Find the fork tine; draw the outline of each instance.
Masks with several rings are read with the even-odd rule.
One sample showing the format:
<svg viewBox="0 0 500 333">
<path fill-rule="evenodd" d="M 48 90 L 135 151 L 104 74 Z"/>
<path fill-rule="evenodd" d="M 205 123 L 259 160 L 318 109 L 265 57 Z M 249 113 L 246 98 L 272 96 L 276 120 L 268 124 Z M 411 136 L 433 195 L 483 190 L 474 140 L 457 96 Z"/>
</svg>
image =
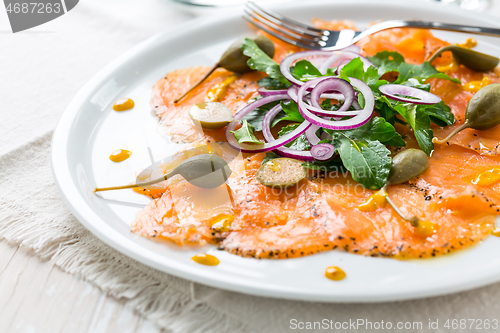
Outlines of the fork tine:
<svg viewBox="0 0 500 333">
<path fill-rule="evenodd" d="M 300 47 L 308 49 L 314 49 L 321 50 L 322 46 L 317 43 L 304 43 L 298 40 L 293 39 L 289 38 L 286 36 L 281 35 L 265 26 L 259 23 L 255 22 L 251 17 L 247 15 L 243 15 L 243 18 L 258 28 L 283 41 L 290 44 Z"/>
<path fill-rule="evenodd" d="M 300 27 L 303 29 L 306 29 L 312 32 L 316 32 L 316 33 L 321 35 L 325 35 L 325 30 L 318 29 L 299 22 L 283 16 L 271 10 L 262 8 L 253 2 L 249 1 L 248 3 L 247 1 L 247 7 L 252 7 L 256 8 L 259 12 L 266 14 L 268 16 L 272 17 L 276 20 Z"/>
<path fill-rule="evenodd" d="M 246 5 L 247 9 L 251 10 L 264 18 L 269 21 L 275 24 L 286 28 L 298 34 L 320 39 L 326 41 L 328 33 L 323 30 L 310 30 L 310 27 L 304 28 L 303 25 L 291 24 L 274 15 L 279 15 L 272 12 L 268 13 L 267 10 L 262 8 L 251 2 L 248 2 Z"/>
<path fill-rule="evenodd" d="M 254 12 L 252 12 L 245 8 L 245 13 L 254 19 L 278 32 L 279 32 L 295 39 L 310 42 L 315 42 L 317 43 L 324 40 L 319 37 L 312 37 L 301 35 L 287 29 L 282 26 L 271 21 L 268 21 L 263 17 L 259 15 Z M 326 37 L 325 35 L 325 39 L 329 39 Z"/>
</svg>

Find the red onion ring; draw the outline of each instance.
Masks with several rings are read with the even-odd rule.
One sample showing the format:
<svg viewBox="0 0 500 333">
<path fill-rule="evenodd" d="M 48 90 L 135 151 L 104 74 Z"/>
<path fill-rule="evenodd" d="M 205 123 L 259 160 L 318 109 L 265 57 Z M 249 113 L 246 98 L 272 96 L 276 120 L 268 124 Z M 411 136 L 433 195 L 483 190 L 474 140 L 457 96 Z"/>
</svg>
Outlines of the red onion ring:
<svg viewBox="0 0 500 333">
<path fill-rule="evenodd" d="M 262 123 L 262 132 L 265 139 L 268 143 L 272 143 L 277 142 L 271 132 L 271 122 L 275 117 L 282 109 L 280 104 L 276 105 L 276 106 L 266 113 Z M 275 152 L 281 156 L 304 160 L 313 161 L 314 159 L 312 156 L 310 151 L 301 151 L 289 148 L 284 146 L 284 144 L 276 149 Z M 292 132 L 293 133 L 297 131 L 302 125 L 307 124 L 306 133 L 312 125 L 308 122 L 304 121 L 297 129 Z"/>
<path fill-rule="evenodd" d="M 308 141 L 311 145 L 312 146 L 316 145 L 321 141 L 320 138 L 317 137 L 316 133 L 319 128 L 320 130 L 320 126 L 314 125 L 312 125 L 307 131 L 306 129 L 305 135 Z"/>
<path fill-rule="evenodd" d="M 404 102 L 416 104 L 425 104 L 427 105 L 439 103 L 441 102 L 441 98 L 429 92 L 419 89 L 402 85 L 394 84 L 386 84 L 379 87 L 380 92 L 386 96 L 394 100 Z M 402 97 L 396 95 L 401 95 L 414 97 L 419 99 L 413 99 Z"/>
<path fill-rule="evenodd" d="M 301 86 L 297 94 L 299 110 L 304 118 L 306 120 L 315 125 L 334 130 L 344 130 L 356 128 L 368 122 L 373 113 L 375 102 L 373 93 L 370 87 L 360 80 L 353 78 L 349 78 L 351 85 L 358 89 L 365 99 L 365 107 L 361 110 L 359 110 L 358 114 L 349 119 L 334 121 L 327 120 L 319 117 L 309 110 L 303 99 L 308 87 L 319 83 L 324 80 L 334 80 L 337 78 L 331 77 L 323 77 L 306 82 L 303 86 Z"/>
<path fill-rule="evenodd" d="M 298 52 L 290 55 L 283 59 L 280 64 L 280 70 L 283 75 L 292 83 L 299 86 L 301 86 L 305 83 L 296 79 L 291 73 L 290 68 L 295 60 L 304 58 L 308 57 L 317 56 L 329 57 L 332 53 L 329 51 L 301 51 L 303 52 Z"/>
<path fill-rule="evenodd" d="M 354 89 L 351 84 L 344 80 L 337 78 L 327 77 L 326 76 L 327 80 L 322 80 L 317 83 L 313 89 L 311 93 L 311 102 L 312 106 L 307 108 L 312 112 L 317 115 L 330 116 L 328 115 L 343 116 L 350 116 L 358 114 L 360 112 L 352 111 L 347 111 L 353 103 L 354 97 Z M 324 92 L 329 90 L 333 90 L 338 91 L 344 96 L 345 100 L 343 105 L 338 110 L 334 111 L 330 111 L 322 109 L 319 103 L 321 96 Z"/>
<path fill-rule="evenodd" d="M 323 144 L 318 144 L 313 146 L 311 149 L 311 154 L 314 158 L 315 159 L 319 161 L 326 161 L 332 158 L 335 152 L 335 148 L 332 144 L 326 143 L 321 143 Z"/>
<path fill-rule="evenodd" d="M 261 96 L 270 96 L 283 94 L 287 94 L 287 89 L 276 90 L 272 90 L 264 88 L 259 88 L 258 91 Z"/>
<path fill-rule="evenodd" d="M 233 116 L 234 121 L 233 121 L 227 126 L 225 134 L 226 139 L 229 145 L 235 149 L 247 153 L 254 153 L 270 151 L 275 149 L 294 140 L 308 129 L 311 124 L 305 121 L 294 131 L 272 142 L 265 143 L 264 145 L 255 145 L 244 143 L 239 144 L 231 131 L 235 130 L 236 126 L 245 116 L 256 108 L 274 101 L 283 100 L 288 100 L 289 98 L 287 94 L 283 94 L 279 95 L 275 95 L 261 98 L 247 105 L 239 111 Z"/>
<path fill-rule="evenodd" d="M 340 61 L 345 59 L 350 61 L 355 58 L 359 58 L 363 63 L 363 67 L 365 71 L 371 66 L 377 68 L 371 61 L 355 52 L 347 51 L 334 51 L 334 54 L 328 59 L 320 66 L 319 71 L 323 74 L 327 73 L 327 69 L 332 67 Z"/>
</svg>

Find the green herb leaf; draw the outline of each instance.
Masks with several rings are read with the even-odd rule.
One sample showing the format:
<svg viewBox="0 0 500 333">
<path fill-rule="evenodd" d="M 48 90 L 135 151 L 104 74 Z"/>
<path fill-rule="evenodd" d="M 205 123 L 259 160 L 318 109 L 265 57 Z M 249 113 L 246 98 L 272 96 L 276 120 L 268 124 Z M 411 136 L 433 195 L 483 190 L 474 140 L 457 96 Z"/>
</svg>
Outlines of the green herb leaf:
<svg viewBox="0 0 500 333">
<path fill-rule="evenodd" d="M 418 112 L 422 112 L 428 115 L 431 121 L 441 127 L 453 125 L 455 122 L 455 117 L 451 111 L 451 108 L 442 101 L 436 104 L 430 105 L 418 105 Z"/>
<path fill-rule="evenodd" d="M 284 77 L 280 71 L 278 64 L 263 51 L 260 49 L 254 41 L 248 38 L 245 38 L 242 46 L 243 54 L 251 58 L 247 62 L 250 68 L 259 71 L 266 72 L 270 78 L 274 79 L 280 82 L 285 85 L 290 86 L 290 82 Z"/>
<path fill-rule="evenodd" d="M 264 117 L 267 112 L 279 103 L 279 101 L 275 101 L 264 105 L 257 108 L 252 111 L 246 115 L 243 119 L 247 120 L 249 124 L 253 127 L 255 131 L 261 131 L 262 129 L 262 122 Z M 280 112 L 275 118 L 276 119 L 274 120 L 283 118 L 287 116 L 284 112 Z"/>
<path fill-rule="evenodd" d="M 310 62 L 306 60 L 299 60 L 301 61 L 297 62 L 293 68 L 293 73 L 292 71 L 293 76 L 299 80 L 304 81 L 306 81 L 323 76 L 321 72 Z"/>
<path fill-rule="evenodd" d="M 288 88 L 288 85 L 284 84 L 281 82 L 277 80 L 270 77 L 264 77 L 264 78 L 258 81 L 257 82 L 259 86 L 264 87 L 267 89 L 274 90 L 283 89 Z"/>
<path fill-rule="evenodd" d="M 283 117 L 278 119 L 276 116 L 272 123 L 272 127 L 274 127 L 278 122 L 283 120 L 302 123 L 305 120 L 299 110 L 298 105 L 294 101 L 290 100 L 291 101 L 281 101 L 281 105 L 286 116 Z"/>
<path fill-rule="evenodd" d="M 338 136 L 335 141 L 336 146 L 344 165 L 351 173 L 353 179 L 369 189 L 378 189 L 384 186 L 388 177 L 391 165 L 390 151 L 383 144 L 378 141 L 355 141 L 345 136 Z"/>
<path fill-rule="evenodd" d="M 285 144 L 286 147 L 297 150 L 301 151 L 304 150 L 308 150 L 311 148 L 310 144 L 305 136 L 305 134 L 301 134 L 298 138 L 287 144 Z M 301 125 L 299 124 L 294 124 L 283 127 L 278 133 L 279 137 L 280 137 L 284 136 L 293 131 L 298 127 Z"/>
<path fill-rule="evenodd" d="M 430 155 L 434 147 L 432 140 L 433 136 L 433 132 L 430 128 L 431 121 L 430 120 L 429 115 L 423 112 L 419 112 L 418 108 L 416 104 L 404 103 L 398 103 L 392 107 L 409 123 L 413 130 L 418 143 L 421 149 L 428 155 Z"/>
<path fill-rule="evenodd" d="M 357 141 L 367 140 L 374 141 L 379 141 L 384 144 L 389 144 L 390 141 L 392 146 L 405 146 L 405 143 L 401 136 L 395 130 L 394 126 L 381 117 L 374 117 L 365 124 L 355 129 L 350 130 L 336 131 L 325 129 L 325 131 L 333 137 L 338 137 L 339 133 L 347 137 L 352 140 Z"/>
<path fill-rule="evenodd" d="M 460 80 L 452 78 L 447 75 L 436 70 L 428 61 L 420 65 L 415 65 L 406 63 L 403 56 L 397 52 L 383 51 L 372 57 L 368 57 L 378 68 L 378 73 L 381 77 L 384 73 L 395 71 L 399 72 L 398 79 L 393 83 L 398 84 L 403 84 L 413 78 L 417 80 L 422 85 L 427 79 L 436 78 L 445 79 L 455 83 L 460 83 Z"/>
<path fill-rule="evenodd" d="M 242 119 L 242 126 L 238 130 L 232 131 L 230 132 L 234 134 L 234 135 L 238 142 L 239 143 L 249 143 L 264 144 L 263 142 L 259 141 L 256 137 L 254 133 L 254 128 L 251 124 L 250 125 L 246 119 Z"/>
</svg>

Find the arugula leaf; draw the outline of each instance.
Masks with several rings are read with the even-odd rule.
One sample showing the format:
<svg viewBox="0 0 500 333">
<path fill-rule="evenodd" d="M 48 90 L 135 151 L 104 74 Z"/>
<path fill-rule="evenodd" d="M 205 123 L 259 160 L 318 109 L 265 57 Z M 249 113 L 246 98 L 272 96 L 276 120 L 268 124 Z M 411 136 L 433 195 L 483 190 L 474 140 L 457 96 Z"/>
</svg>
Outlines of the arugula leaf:
<svg viewBox="0 0 500 333">
<path fill-rule="evenodd" d="M 339 72 L 339 77 L 349 82 L 349 77 L 356 78 L 365 82 L 374 92 L 378 92 L 378 88 L 382 85 L 388 82 L 385 80 L 379 80 L 379 74 L 377 69 L 373 66 L 369 66 L 365 72 L 364 68 L 364 64 L 359 57 L 353 59 L 343 67 Z"/>
<path fill-rule="evenodd" d="M 380 141 L 381 143 L 388 144 L 390 141 L 392 146 L 404 146 L 406 145 L 399 133 L 397 133 L 393 125 L 388 122 L 382 117 L 374 117 L 365 124 L 357 128 L 350 130 L 336 131 L 325 129 L 324 130 L 333 137 L 337 135 L 334 133 L 340 133 L 345 136 L 353 140 L 361 140 Z"/>
<path fill-rule="evenodd" d="M 260 49 L 254 41 L 246 37 L 243 42 L 242 48 L 243 54 L 251 58 L 247 62 L 248 66 L 252 69 L 259 71 L 266 72 L 270 78 L 274 79 L 280 82 L 284 85 L 291 86 L 290 82 L 284 77 L 280 71 L 278 64 L 263 51 Z"/>
<path fill-rule="evenodd" d="M 460 83 L 460 80 L 452 78 L 447 75 L 436 70 L 429 62 L 425 62 L 421 65 L 415 65 L 406 63 L 403 56 L 397 52 L 392 51 L 381 51 L 374 56 L 367 58 L 371 61 L 378 67 L 378 73 L 380 77 L 386 73 L 395 71 L 399 72 L 398 79 L 393 83 L 398 84 L 403 84 L 413 78 L 417 80 L 420 84 L 424 84 L 426 79 L 435 78 L 445 79 L 455 83 Z"/>
<path fill-rule="evenodd" d="M 388 72 L 397 71 L 400 65 L 406 61 L 403 56 L 397 52 L 393 51 L 383 51 L 378 53 L 372 57 L 368 57 L 369 60 L 375 64 L 378 68 L 379 77 Z"/>
<path fill-rule="evenodd" d="M 279 101 L 275 101 L 264 105 L 257 108 L 252 111 L 243 118 L 243 119 L 247 120 L 249 124 L 253 126 L 255 131 L 261 131 L 262 129 L 262 122 L 264 117 L 267 112 L 279 103 Z M 276 115 L 275 120 L 276 122 L 276 119 L 283 119 L 281 118 L 288 116 L 283 112 L 281 112 Z"/>
<path fill-rule="evenodd" d="M 258 140 L 255 136 L 254 131 L 254 127 L 248 123 L 247 119 L 243 119 L 242 122 L 242 126 L 238 130 L 232 131 L 230 132 L 234 134 L 234 135 L 238 142 L 238 143 L 242 143 L 246 142 L 249 143 L 264 144 L 264 143 Z"/>
<path fill-rule="evenodd" d="M 271 90 L 273 89 L 276 90 L 280 89 L 284 89 L 288 87 L 288 85 L 285 85 L 281 82 L 277 80 L 270 77 L 265 77 L 258 81 L 257 80 L 258 85 L 262 87 L 264 87 Z"/>
<path fill-rule="evenodd" d="M 306 60 L 299 60 L 301 61 L 297 62 L 293 68 L 292 75 L 299 80 L 304 81 L 310 80 L 316 78 L 323 76 L 323 74 L 310 62 Z"/>
<path fill-rule="evenodd" d="M 280 121 L 284 120 L 302 123 L 305 120 L 299 110 L 297 103 L 296 103 L 292 100 L 286 102 L 282 101 L 281 100 L 281 105 L 286 116 L 281 118 L 278 121 L 276 116 L 274 120 L 273 119 L 272 127 L 273 127 Z"/>
<path fill-rule="evenodd" d="M 271 160 L 276 158 L 280 158 L 281 157 L 273 152 L 267 152 L 265 157 L 264 158 L 262 162 L 262 164 L 264 164 Z"/>
<path fill-rule="evenodd" d="M 421 149 L 428 155 L 430 155 L 434 147 L 432 140 L 433 136 L 433 132 L 430 128 L 431 121 L 430 120 L 429 115 L 423 112 L 418 112 L 418 108 L 416 104 L 404 103 L 398 103 L 392 107 L 409 123 L 413 130 L 418 143 Z"/>
<path fill-rule="evenodd" d="M 363 64 L 360 58 L 359 57 L 353 59 L 348 63 L 340 69 L 339 73 L 341 78 L 347 80 L 348 77 L 351 77 L 356 78 L 360 80 L 363 80 L 364 74 Z M 378 75 L 377 78 L 378 80 Z"/>
<path fill-rule="evenodd" d="M 390 152 L 383 144 L 378 141 L 364 140 L 366 141 L 355 141 L 344 135 L 336 135 L 335 142 L 337 149 L 345 167 L 351 172 L 353 179 L 369 189 L 378 189 L 384 186 L 387 180 L 391 166 L 391 161 Z"/>
<path fill-rule="evenodd" d="M 293 149 L 302 151 L 303 150 L 308 150 L 311 148 L 310 144 L 305 135 L 306 134 L 302 134 L 296 139 L 289 143 L 285 144 L 286 147 Z M 283 127 L 278 133 L 279 137 L 281 137 L 293 131 L 298 127 L 301 125 L 299 124 L 294 124 Z"/>
<path fill-rule="evenodd" d="M 455 117 L 451 111 L 451 108 L 442 101 L 436 104 L 430 105 L 418 105 L 418 111 L 427 114 L 432 122 L 442 127 L 447 126 L 453 125 L 455 122 Z"/>
<path fill-rule="evenodd" d="M 421 65 L 416 65 L 405 63 L 401 64 L 398 69 L 399 74 L 398 79 L 393 83 L 397 84 L 401 84 L 407 81 L 411 78 L 417 79 L 420 83 L 424 83 L 426 79 L 434 78 L 438 78 L 448 80 L 455 83 L 461 83 L 461 81 L 450 77 L 446 74 L 438 71 L 428 62 L 425 62 Z"/>
</svg>

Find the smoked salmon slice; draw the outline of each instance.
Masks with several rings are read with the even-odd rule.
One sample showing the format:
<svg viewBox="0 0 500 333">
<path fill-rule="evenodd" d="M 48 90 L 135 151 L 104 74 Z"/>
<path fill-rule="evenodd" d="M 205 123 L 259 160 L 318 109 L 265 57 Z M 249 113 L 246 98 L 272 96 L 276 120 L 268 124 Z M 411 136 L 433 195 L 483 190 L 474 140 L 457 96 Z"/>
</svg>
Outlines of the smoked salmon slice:
<svg viewBox="0 0 500 333">
<path fill-rule="evenodd" d="M 436 146 L 430 160 L 430 167 L 424 174 L 408 183 L 388 187 L 389 196 L 409 216 L 415 215 L 438 224 L 437 233 L 427 238 L 416 235 L 412 226 L 401 218 L 387 205 L 371 212 L 364 212 L 357 209 L 374 191 L 364 189 L 347 174 L 340 171 L 335 175 L 313 174 L 293 188 L 285 192 L 263 186 L 254 177 L 266 154 L 243 154 L 231 161 L 230 166 L 233 172 L 225 185 L 201 196 L 220 198 L 220 202 L 211 204 L 215 210 L 203 206 L 200 199 L 194 199 L 197 190 L 191 188 L 182 178 L 169 180 L 163 194 L 138 213 L 131 229 L 140 235 L 168 239 L 179 245 L 217 244 L 220 249 L 245 257 L 282 259 L 308 255 L 327 250 L 338 249 L 364 255 L 403 258 L 423 258 L 451 252 L 477 243 L 489 235 L 500 210 L 500 182 L 487 185 L 476 185 L 472 181 L 477 174 L 500 166 L 500 159 L 497 155 L 500 142 L 500 128 L 485 131 L 465 130 L 450 140 L 450 145 Z M 224 142 L 224 130 L 202 130 L 194 125 L 186 113 L 191 105 L 206 101 L 208 92 L 234 74 L 219 68 L 198 88 L 176 105 L 172 101 L 206 72 L 209 67 L 196 67 L 173 71 L 157 82 L 153 88 L 151 106 L 165 128 L 166 133 L 178 143 L 211 141 Z M 414 29 L 393 29 L 373 35 L 359 43 L 367 56 L 384 50 L 399 51 L 409 63 L 422 63 L 440 47 L 449 44 L 431 35 L 430 31 Z M 260 73 L 253 72 L 239 76 L 229 84 L 220 101 L 236 112 L 258 95 L 257 81 L 264 76 Z M 463 89 L 462 85 L 443 80 L 431 79 L 431 92 L 440 96 L 451 108 L 457 120 L 455 126 L 463 123 L 467 103 L 474 94 Z M 484 76 L 461 66 L 449 75 L 461 80 L 462 84 L 480 79 Z M 277 51 L 275 57 L 277 62 L 298 49 L 274 39 Z M 349 22 L 332 22 L 313 20 L 316 27 L 334 29 L 341 24 L 351 26 Z M 417 145 L 410 129 L 399 126 L 398 131 L 405 133 L 408 148 Z M 453 127 L 444 128 L 434 127 L 435 136 L 443 138 Z M 436 63 L 444 64 L 452 58 L 445 53 Z M 487 73 L 491 83 L 500 81 L 497 74 Z M 214 228 L 222 221 L 230 221 L 226 228 Z"/>
</svg>

